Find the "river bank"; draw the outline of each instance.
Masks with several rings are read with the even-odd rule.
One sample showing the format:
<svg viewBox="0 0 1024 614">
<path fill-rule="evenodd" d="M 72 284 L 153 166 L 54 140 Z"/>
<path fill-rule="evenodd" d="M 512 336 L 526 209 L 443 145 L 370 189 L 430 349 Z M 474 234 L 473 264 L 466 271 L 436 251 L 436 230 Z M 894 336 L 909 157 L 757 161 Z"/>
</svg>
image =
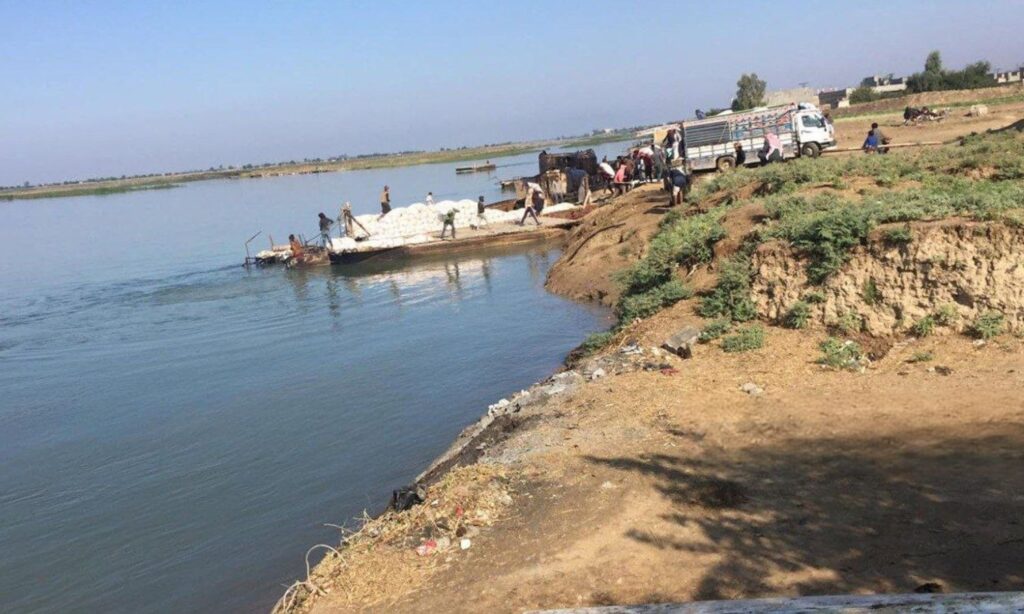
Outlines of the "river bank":
<svg viewBox="0 0 1024 614">
<path fill-rule="evenodd" d="M 1024 589 L 1019 465 L 1024 437 L 1024 406 L 1018 397 L 1024 365 L 1021 325 L 1020 277 L 1006 261 L 1023 239 L 1011 218 L 1020 203 L 1010 196 L 1005 214 L 986 209 L 954 215 L 947 209 L 914 210 L 943 190 L 964 189 L 986 208 L 990 191 L 1018 190 L 1011 135 L 972 147 L 832 163 L 808 161 L 710 180 L 689 206 L 670 208 L 656 187 L 641 188 L 599 210 L 576 229 L 548 278 L 548 289 L 618 307 L 620 325 L 573 356 L 568 369 L 508 399 L 497 400 L 420 478 L 425 501 L 405 513 L 387 512 L 344 541 L 279 601 L 279 611 L 520 611 L 540 608 L 824 594 Z M 779 286 L 809 263 L 790 256 L 785 243 L 757 243 L 799 214 L 799 232 L 814 220 L 814 198 L 828 198 L 835 219 L 874 207 L 902 207 L 906 226 L 884 225 L 848 245 L 821 290 Z M 954 298 L 921 294 L 916 281 L 941 259 L 950 267 L 937 282 L 944 292 L 961 288 L 975 299 L 956 305 L 956 319 L 928 315 Z M 686 359 L 661 348 L 673 335 L 688 330 L 707 333 L 706 343 L 693 343 Z M 746 290 L 721 275 L 745 256 L 754 259 Z M 862 276 L 876 263 L 900 260 L 902 277 Z M 981 328 L 986 305 L 1003 313 L 991 336 Z M 789 320 L 790 307 L 813 292 L 801 319 Z M 705 312 L 716 299 L 740 324 Z M 856 347 L 864 352 L 850 360 L 827 353 Z M 998 272 L 972 277 L 970 261 Z M 736 312 L 748 292 L 754 314 Z M 736 333 L 719 342 L 709 333 L 720 328 Z M 892 180 L 887 165 L 909 170 Z M 851 308 L 860 324 L 847 330 Z M 972 124 L 955 122 L 964 135 Z M 838 335 L 838 347 L 822 342 Z"/>
<path fill-rule="evenodd" d="M 16 200 L 115 194 L 148 189 L 172 188 L 185 183 L 223 179 L 251 179 L 362 170 L 386 169 L 416 165 L 454 163 L 482 159 L 497 159 L 554 148 L 592 147 L 598 145 L 617 142 L 631 137 L 632 133 L 615 132 L 610 134 L 582 138 L 546 140 L 425 152 L 417 152 L 310 162 L 274 164 L 213 169 L 205 171 L 163 173 L 154 175 L 105 180 L 58 183 L 21 188 L 0 189 L 0 200 Z"/>
</svg>

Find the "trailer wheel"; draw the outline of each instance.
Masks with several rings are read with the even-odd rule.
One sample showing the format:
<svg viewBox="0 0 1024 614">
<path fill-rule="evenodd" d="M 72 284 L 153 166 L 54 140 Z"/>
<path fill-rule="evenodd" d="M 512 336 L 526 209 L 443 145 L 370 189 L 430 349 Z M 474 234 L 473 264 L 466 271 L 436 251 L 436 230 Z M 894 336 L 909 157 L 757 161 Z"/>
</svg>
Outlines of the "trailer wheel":
<svg viewBox="0 0 1024 614">
<path fill-rule="evenodd" d="M 726 156 L 718 159 L 716 163 L 717 170 L 722 172 L 727 171 L 735 167 L 735 159 L 730 156 Z"/>
<path fill-rule="evenodd" d="M 814 158 L 818 157 L 820 153 L 820 148 L 817 143 L 805 143 L 801 148 L 801 156 L 807 157 Z"/>
</svg>

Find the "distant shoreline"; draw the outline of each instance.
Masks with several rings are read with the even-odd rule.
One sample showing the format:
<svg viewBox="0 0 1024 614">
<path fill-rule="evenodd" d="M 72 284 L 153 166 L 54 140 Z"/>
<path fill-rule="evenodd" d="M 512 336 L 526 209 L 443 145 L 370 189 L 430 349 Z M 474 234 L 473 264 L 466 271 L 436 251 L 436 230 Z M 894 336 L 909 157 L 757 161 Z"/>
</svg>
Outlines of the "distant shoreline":
<svg viewBox="0 0 1024 614">
<path fill-rule="evenodd" d="M 571 139 L 557 139 L 461 149 L 349 159 L 330 162 L 307 162 L 260 167 L 188 172 L 77 183 L 59 184 L 0 190 L 0 201 L 5 201 L 96 195 L 105 195 L 152 189 L 164 189 L 178 187 L 183 183 L 218 179 L 244 179 L 303 174 L 313 174 L 351 170 L 364 170 L 457 162 L 485 158 L 497 158 L 513 156 L 552 147 L 584 147 L 631 139 L 633 134 L 622 132 Z"/>
</svg>

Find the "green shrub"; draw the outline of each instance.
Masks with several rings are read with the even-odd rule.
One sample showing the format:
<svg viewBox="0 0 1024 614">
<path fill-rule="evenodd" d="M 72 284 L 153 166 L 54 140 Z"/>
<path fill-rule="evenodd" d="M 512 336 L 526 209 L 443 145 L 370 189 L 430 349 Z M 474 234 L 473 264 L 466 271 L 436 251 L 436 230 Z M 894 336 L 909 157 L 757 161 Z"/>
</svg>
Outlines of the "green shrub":
<svg viewBox="0 0 1024 614">
<path fill-rule="evenodd" d="M 931 361 L 934 357 L 933 353 L 929 351 L 920 351 L 915 353 L 906 361 L 909 363 L 918 363 Z"/>
<path fill-rule="evenodd" d="M 823 292 L 817 291 L 807 291 L 804 295 L 802 300 L 807 303 L 814 304 L 820 304 L 825 302 L 826 298 Z"/>
<path fill-rule="evenodd" d="M 870 305 L 874 305 L 881 302 L 882 297 L 876 283 L 873 278 L 869 278 L 865 283 L 862 290 L 862 297 L 866 304 Z"/>
<path fill-rule="evenodd" d="M 937 324 L 943 326 L 953 326 L 959 318 L 959 315 L 954 305 L 946 304 L 939 307 L 934 314 L 934 318 Z"/>
<path fill-rule="evenodd" d="M 738 322 L 748 321 L 756 317 L 756 308 L 751 298 L 750 278 L 751 274 L 749 261 L 738 258 L 723 261 L 719 269 L 717 283 L 712 292 L 702 300 L 698 311 L 704 318 L 725 317 Z"/>
<path fill-rule="evenodd" d="M 830 337 L 819 345 L 823 355 L 819 359 L 819 363 L 838 369 L 846 369 L 855 370 L 860 367 L 862 358 L 862 353 L 859 345 L 852 341 L 842 341 L 834 337 Z"/>
<path fill-rule="evenodd" d="M 863 327 L 863 319 L 859 314 L 852 312 L 845 312 L 840 314 L 835 326 L 839 331 L 846 335 L 851 335 L 861 332 Z"/>
<path fill-rule="evenodd" d="M 692 297 L 692 290 L 687 286 L 678 280 L 673 279 L 647 291 L 642 293 L 625 296 L 621 299 L 617 308 L 617 314 L 621 323 L 629 322 L 638 318 L 645 318 L 679 301 Z"/>
<path fill-rule="evenodd" d="M 771 233 L 787 240 L 797 249 L 805 254 L 809 260 L 807 271 L 809 282 L 816 284 L 823 283 L 830 275 L 837 271 L 846 263 L 851 249 L 862 243 L 873 225 L 869 212 L 858 207 L 846 205 L 827 211 L 816 211 L 800 215 L 794 215 L 782 218 L 777 229 Z"/>
<path fill-rule="evenodd" d="M 1001 312 L 994 310 L 990 310 L 979 315 L 971 326 L 970 331 L 972 335 L 980 339 L 988 340 L 997 336 L 1003 332 L 1005 324 L 1004 320 L 1004 316 Z"/>
<path fill-rule="evenodd" d="M 935 325 L 935 321 L 934 317 L 929 315 L 922 318 L 914 323 L 911 327 L 912 333 L 917 337 L 922 338 L 931 335 L 934 331 Z"/>
<path fill-rule="evenodd" d="M 708 323 L 702 330 L 698 340 L 705 343 L 720 337 L 730 330 L 733 322 L 729 319 L 719 319 Z"/>
<path fill-rule="evenodd" d="M 784 325 L 789 328 L 796 329 L 802 329 L 806 327 L 810 319 L 810 305 L 806 302 L 802 301 L 798 301 L 791 306 L 784 318 Z"/>
<path fill-rule="evenodd" d="M 747 351 L 763 347 L 764 343 L 765 332 L 764 327 L 758 324 L 754 324 L 737 330 L 735 334 L 723 337 L 721 344 L 723 351 L 732 353 Z"/>
<path fill-rule="evenodd" d="M 910 243 L 912 240 L 912 234 L 908 225 L 904 227 L 894 228 L 886 230 L 883 236 L 884 241 L 888 244 L 895 245 L 902 245 Z"/>
<path fill-rule="evenodd" d="M 624 287 L 624 295 L 630 295 L 644 293 L 671 280 L 676 270 L 680 265 L 689 266 L 710 262 L 713 257 L 713 244 L 725 236 L 725 232 L 718 220 L 718 214 L 703 214 L 680 219 L 671 225 L 665 227 L 652 239 L 647 255 L 633 266 L 622 276 L 621 281 Z"/>
<path fill-rule="evenodd" d="M 589 356 L 600 350 L 610 343 L 614 336 L 613 332 L 607 331 L 590 334 L 581 344 L 578 349 L 583 356 Z"/>
</svg>

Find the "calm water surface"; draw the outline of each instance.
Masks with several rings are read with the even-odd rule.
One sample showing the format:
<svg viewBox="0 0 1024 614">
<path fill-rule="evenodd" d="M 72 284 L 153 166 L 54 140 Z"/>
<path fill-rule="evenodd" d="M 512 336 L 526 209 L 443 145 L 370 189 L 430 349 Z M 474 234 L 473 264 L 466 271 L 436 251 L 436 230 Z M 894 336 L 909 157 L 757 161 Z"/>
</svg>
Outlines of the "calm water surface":
<svg viewBox="0 0 1024 614">
<path fill-rule="evenodd" d="M 254 180 L 193 183 L 177 189 L 108 196 L 0 203 L 0 290 L 0 611 L 248 611 L 269 609 L 286 583 L 303 573 L 302 554 L 310 544 L 338 539 L 323 523 L 345 523 L 364 510 L 378 511 L 392 488 L 407 483 L 491 402 L 548 374 L 584 335 L 609 325 L 604 311 L 560 299 L 543 291 L 544 275 L 559 253 L 551 246 L 493 250 L 386 265 L 294 271 L 240 268 L 244 240 L 259 229 L 281 241 L 290 232 L 312 233 L 317 211 L 334 213 L 340 200 L 351 200 L 357 213 L 374 210 L 382 183 L 390 183 L 396 205 L 419 200 L 429 189 L 442 198 L 501 198 L 493 175 L 454 176 L 454 164 Z M 501 178 L 535 172 L 535 154 L 497 160 Z"/>
</svg>

